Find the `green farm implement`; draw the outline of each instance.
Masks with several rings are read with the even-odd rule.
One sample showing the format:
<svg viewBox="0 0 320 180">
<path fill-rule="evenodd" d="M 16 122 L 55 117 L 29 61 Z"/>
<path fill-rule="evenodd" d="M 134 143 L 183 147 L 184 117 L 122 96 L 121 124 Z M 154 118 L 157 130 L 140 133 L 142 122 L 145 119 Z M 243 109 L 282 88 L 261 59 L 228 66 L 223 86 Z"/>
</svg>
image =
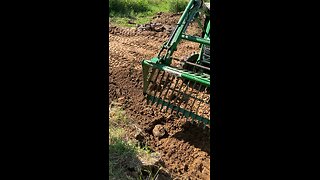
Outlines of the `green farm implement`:
<svg viewBox="0 0 320 180">
<path fill-rule="evenodd" d="M 205 3 L 201 0 L 190 0 L 168 41 L 165 42 L 157 56 L 149 60 L 142 60 L 143 78 L 143 91 L 148 103 L 158 108 L 162 111 L 171 113 L 181 117 L 185 117 L 193 121 L 196 120 L 205 124 L 206 125 L 210 125 L 210 3 Z M 180 59 L 173 57 L 174 52 L 177 51 L 179 43 L 183 40 L 199 44 L 199 51 L 179 63 L 179 65 L 173 62 Z M 202 32 L 202 36 L 191 35 L 187 34 L 187 29 L 192 22 L 197 22 L 198 25 Z"/>
</svg>

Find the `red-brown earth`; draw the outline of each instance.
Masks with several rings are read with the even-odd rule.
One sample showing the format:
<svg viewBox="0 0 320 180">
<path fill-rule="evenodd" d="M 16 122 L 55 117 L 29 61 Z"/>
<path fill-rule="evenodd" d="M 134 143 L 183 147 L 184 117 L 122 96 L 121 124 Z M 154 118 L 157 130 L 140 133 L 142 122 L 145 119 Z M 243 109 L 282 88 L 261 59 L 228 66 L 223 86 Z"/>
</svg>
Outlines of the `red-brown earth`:
<svg viewBox="0 0 320 180">
<path fill-rule="evenodd" d="M 142 91 L 143 87 L 143 82 L 141 61 L 144 59 L 150 59 L 156 56 L 162 45 L 169 37 L 169 33 L 165 31 L 153 31 L 147 30 L 138 32 L 136 28 L 127 28 L 119 27 L 109 24 L 109 105 L 113 102 L 119 103 L 125 111 L 127 116 L 132 120 L 135 125 L 130 128 L 126 129 L 130 137 L 135 138 L 136 136 L 137 128 L 142 130 L 143 141 L 153 150 L 159 153 L 164 164 L 164 168 L 168 170 L 173 179 L 210 179 L 210 134 L 208 128 L 204 129 L 183 119 L 179 119 L 162 113 L 158 110 L 146 105 Z M 172 14 L 160 13 L 151 21 L 159 23 L 166 28 L 174 27 L 178 20 L 181 14 Z M 175 56 L 182 59 L 190 55 L 194 52 L 198 50 L 198 44 L 187 42 L 182 42 L 179 46 Z M 156 124 L 162 124 L 166 132 L 166 136 L 159 138 L 153 135 L 152 131 Z M 193 28 L 194 33 L 197 33 L 197 29 Z"/>
</svg>

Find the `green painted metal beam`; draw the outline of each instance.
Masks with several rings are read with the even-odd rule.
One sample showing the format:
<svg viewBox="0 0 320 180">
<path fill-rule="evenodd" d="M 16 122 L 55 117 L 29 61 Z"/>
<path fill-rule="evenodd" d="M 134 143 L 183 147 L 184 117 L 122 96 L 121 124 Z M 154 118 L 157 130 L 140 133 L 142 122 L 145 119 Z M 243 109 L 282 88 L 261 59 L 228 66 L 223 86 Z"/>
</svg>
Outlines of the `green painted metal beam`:
<svg viewBox="0 0 320 180">
<path fill-rule="evenodd" d="M 196 120 L 204 122 L 206 124 L 210 124 L 210 119 L 205 118 L 196 114 L 192 112 L 174 105 L 168 102 L 164 101 L 163 100 L 153 96 L 149 95 L 147 95 L 147 99 L 151 101 L 153 103 L 157 102 L 161 103 L 168 108 L 172 109 L 178 112 L 181 112 L 183 115 L 184 116 L 188 118 L 189 117 L 193 118 L 191 119 L 196 119 Z"/>
<path fill-rule="evenodd" d="M 179 69 L 161 64 L 156 64 L 151 62 L 153 61 L 143 60 L 142 63 L 144 69 L 143 72 L 144 78 L 146 78 L 145 75 L 146 72 L 147 74 L 146 66 L 152 67 L 161 70 L 165 71 L 176 76 L 181 77 L 185 79 L 193 81 L 198 82 L 208 87 L 210 87 L 210 75 L 204 74 L 198 74 L 194 73 L 191 71 Z"/>
<path fill-rule="evenodd" d="M 183 39 L 188 40 L 190 41 L 199 43 L 204 44 L 210 46 L 210 39 L 206 39 L 199 37 L 192 36 L 190 35 L 186 35 L 184 34 L 180 37 Z"/>
</svg>

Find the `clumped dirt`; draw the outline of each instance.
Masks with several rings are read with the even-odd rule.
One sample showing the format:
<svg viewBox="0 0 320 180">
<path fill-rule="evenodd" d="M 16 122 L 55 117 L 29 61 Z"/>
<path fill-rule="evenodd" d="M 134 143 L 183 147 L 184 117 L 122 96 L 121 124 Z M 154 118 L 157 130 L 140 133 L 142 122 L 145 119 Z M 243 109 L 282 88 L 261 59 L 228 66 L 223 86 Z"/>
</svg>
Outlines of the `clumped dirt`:
<svg viewBox="0 0 320 180">
<path fill-rule="evenodd" d="M 128 133 L 132 138 L 139 137 L 138 140 L 146 144 L 155 151 L 159 152 L 164 163 L 164 168 L 168 170 L 172 179 L 210 179 L 210 134 L 208 128 L 204 129 L 183 119 L 179 119 L 169 115 L 161 113 L 159 109 L 155 109 L 146 104 L 142 91 L 143 89 L 143 82 L 141 61 L 144 59 L 150 59 L 156 56 L 164 42 L 168 39 L 169 33 L 165 29 L 173 29 L 182 14 L 176 14 L 158 13 L 152 21 L 153 24 L 157 23 L 166 28 L 161 31 L 146 30 L 138 31 L 138 26 L 134 28 L 123 28 L 115 26 L 109 24 L 109 103 L 114 102 L 119 103 L 126 112 L 127 116 L 132 119 L 135 125 L 128 129 Z M 198 50 L 198 43 L 183 42 L 179 45 L 177 53 L 175 53 L 177 57 L 182 58 L 189 56 L 193 52 Z M 154 127 L 161 128 L 165 133 L 160 136 L 155 136 Z M 136 133 L 138 128 L 142 132 L 138 135 Z M 194 28 L 194 34 L 198 34 L 198 30 Z"/>
</svg>

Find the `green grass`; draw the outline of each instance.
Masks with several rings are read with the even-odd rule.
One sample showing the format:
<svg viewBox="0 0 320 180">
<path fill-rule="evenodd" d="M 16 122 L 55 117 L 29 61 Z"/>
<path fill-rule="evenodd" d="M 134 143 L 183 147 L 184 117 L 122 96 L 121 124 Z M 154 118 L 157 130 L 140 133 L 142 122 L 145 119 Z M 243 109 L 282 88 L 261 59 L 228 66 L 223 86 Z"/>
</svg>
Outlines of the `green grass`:
<svg viewBox="0 0 320 180">
<path fill-rule="evenodd" d="M 125 26 L 129 27 L 134 25 L 127 23 L 130 19 L 134 20 L 136 24 L 144 24 L 150 21 L 155 14 L 159 12 L 174 12 L 172 13 L 183 11 L 189 1 L 187 0 L 109 0 L 109 17 L 111 18 L 111 22 L 121 26 Z"/>
<path fill-rule="evenodd" d="M 159 12 L 170 12 L 175 13 L 183 11 L 186 7 L 189 1 L 190 0 L 109 0 L 109 17 L 111 18 L 111 22 L 120 26 L 131 27 L 136 26 L 133 24 L 129 24 L 128 21 L 133 19 L 136 24 L 144 24 L 151 21 L 154 15 Z M 210 2 L 210 0 L 205 0 L 205 2 Z"/>
<path fill-rule="evenodd" d="M 126 174 L 127 170 L 125 169 L 125 165 L 128 165 L 128 163 L 132 163 L 133 165 L 132 164 L 133 168 L 135 163 L 139 163 L 139 161 L 136 157 L 136 154 L 134 148 L 121 139 L 116 139 L 118 140 L 113 139 L 113 141 L 109 146 L 109 179 L 115 179 L 113 180 L 120 179 L 132 179 Z"/>
<path fill-rule="evenodd" d="M 184 11 L 189 1 L 181 0 L 168 0 L 169 6 L 169 12 L 179 12 Z"/>
<path fill-rule="evenodd" d="M 141 147 L 135 142 L 129 139 L 126 132 L 124 128 L 130 126 L 132 126 L 132 122 L 127 118 L 126 113 L 121 107 L 111 104 L 111 108 L 109 108 L 109 179 L 117 180 L 120 179 L 135 179 L 125 173 L 127 173 L 129 168 L 138 168 L 135 171 L 139 179 L 145 179 L 142 174 L 142 171 L 147 172 L 150 180 L 154 178 L 158 172 L 153 173 L 147 169 L 140 169 L 142 162 L 139 160 L 142 159 L 146 162 L 152 160 L 151 155 L 151 151 L 148 146 Z"/>
</svg>

